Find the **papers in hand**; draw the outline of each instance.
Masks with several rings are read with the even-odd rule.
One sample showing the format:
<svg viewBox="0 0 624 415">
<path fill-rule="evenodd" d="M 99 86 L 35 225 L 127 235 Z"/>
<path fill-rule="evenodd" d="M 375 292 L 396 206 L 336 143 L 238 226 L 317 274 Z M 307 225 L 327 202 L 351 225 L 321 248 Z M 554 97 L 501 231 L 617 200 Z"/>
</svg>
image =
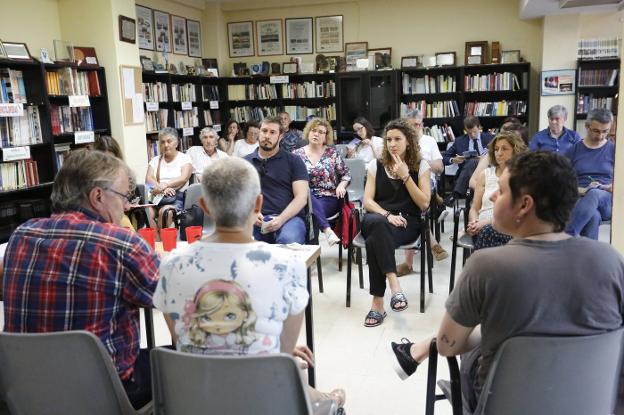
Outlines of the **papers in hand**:
<svg viewBox="0 0 624 415">
<path fill-rule="evenodd" d="M 151 201 L 153 205 L 158 205 L 163 198 L 164 196 L 164 194 L 163 193 L 153 196 Z"/>
</svg>

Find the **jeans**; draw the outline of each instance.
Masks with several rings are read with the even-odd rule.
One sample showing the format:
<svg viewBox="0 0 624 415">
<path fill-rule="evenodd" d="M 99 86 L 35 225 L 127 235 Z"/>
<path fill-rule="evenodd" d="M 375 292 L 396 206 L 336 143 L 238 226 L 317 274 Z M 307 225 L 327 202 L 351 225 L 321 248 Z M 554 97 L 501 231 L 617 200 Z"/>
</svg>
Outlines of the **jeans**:
<svg viewBox="0 0 624 415">
<path fill-rule="evenodd" d="M 294 243 L 305 244 L 306 230 L 304 221 L 300 216 L 295 216 L 282 225 L 282 227 L 276 231 L 264 234 L 261 233 L 261 228 L 257 226 L 254 226 L 254 239 L 258 241 L 263 241 L 272 244 L 285 244 Z"/>
<path fill-rule="evenodd" d="M 330 225 L 327 220 L 327 217 L 331 217 L 337 213 L 339 205 L 337 197 L 317 197 L 313 195 L 311 196 L 313 216 L 315 223 L 321 231 L 330 227 Z"/>
<path fill-rule="evenodd" d="M 599 226 L 602 220 L 610 220 L 612 215 L 612 193 L 601 189 L 594 188 L 589 190 L 585 195 L 579 198 L 573 210 L 568 224 L 566 230 L 567 233 L 573 236 L 585 236 L 592 239 L 597 240 L 599 232 Z"/>
<path fill-rule="evenodd" d="M 132 378 L 122 381 L 122 384 L 131 403 L 135 409 L 139 409 L 148 403 L 152 400 L 151 374 L 149 354 L 149 350 L 145 349 L 140 349 L 139 354 L 135 362 Z"/>
</svg>

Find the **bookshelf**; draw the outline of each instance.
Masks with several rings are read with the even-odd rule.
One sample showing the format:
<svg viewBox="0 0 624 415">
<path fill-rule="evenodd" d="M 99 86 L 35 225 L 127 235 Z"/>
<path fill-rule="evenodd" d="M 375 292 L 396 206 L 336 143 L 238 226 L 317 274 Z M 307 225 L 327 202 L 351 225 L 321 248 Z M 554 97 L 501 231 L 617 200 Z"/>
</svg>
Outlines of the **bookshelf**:
<svg viewBox="0 0 624 415">
<path fill-rule="evenodd" d="M 576 81 L 575 109 L 574 116 L 574 125 L 577 126 L 577 121 L 581 121 L 586 119 L 588 111 L 594 108 L 606 108 L 611 110 L 617 116 L 617 96 L 619 92 L 619 77 L 620 59 L 606 59 L 584 60 L 580 59 L 577 64 Z"/>
<path fill-rule="evenodd" d="M 70 65 L 41 64 L 37 61 L 23 62 L 0 59 L 0 105 L 2 112 L 23 111 L 23 116 L 0 117 L 0 242 L 6 242 L 12 231 L 21 223 L 33 217 L 46 216 L 50 213 L 49 200 L 53 181 L 65 155 L 73 148 L 86 145 L 94 140 L 97 134 L 110 133 L 110 127 L 104 69 L 99 67 L 83 68 Z"/>
</svg>

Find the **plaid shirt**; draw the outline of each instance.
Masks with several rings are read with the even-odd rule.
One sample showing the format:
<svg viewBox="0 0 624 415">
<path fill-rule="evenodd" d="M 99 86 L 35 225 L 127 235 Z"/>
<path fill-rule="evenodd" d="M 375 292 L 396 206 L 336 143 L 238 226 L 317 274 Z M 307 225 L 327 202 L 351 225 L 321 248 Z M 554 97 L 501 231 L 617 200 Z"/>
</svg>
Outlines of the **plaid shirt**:
<svg viewBox="0 0 624 415">
<path fill-rule="evenodd" d="M 87 330 L 99 337 L 111 355 L 121 379 L 125 380 L 131 377 L 140 346 L 139 307 L 152 307 L 152 296 L 158 282 L 159 257 L 136 233 L 106 221 L 92 211 L 81 210 L 56 214 L 49 218 L 38 218 L 30 220 L 18 227 L 10 238 L 4 260 L 4 304 L 5 332 L 44 332 L 78 330 Z"/>
</svg>

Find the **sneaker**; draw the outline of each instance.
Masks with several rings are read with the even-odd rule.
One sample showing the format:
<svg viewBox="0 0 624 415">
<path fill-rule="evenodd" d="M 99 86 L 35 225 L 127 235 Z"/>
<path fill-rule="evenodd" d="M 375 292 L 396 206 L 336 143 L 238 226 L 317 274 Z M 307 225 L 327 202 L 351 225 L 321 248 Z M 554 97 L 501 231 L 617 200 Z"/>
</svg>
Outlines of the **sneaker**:
<svg viewBox="0 0 624 415">
<path fill-rule="evenodd" d="M 448 253 L 447 252 L 441 245 L 437 244 L 433 246 L 432 245 L 431 250 L 433 255 L 436 261 L 441 261 L 447 258 L 448 257 Z"/>
<path fill-rule="evenodd" d="M 332 246 L 340 242 L 340 238 L 335 234 L 333 230 L 330 229 L 329 231 L 325 233 L 329 246 Z"/>
<path fill-rule="evenodd" d="M 400 343 L 391 342 L 391 348 L 394 356 L 393 363 L 394 368 L 400 378 L 404 381 L 416 371 L 418 364 L 412 357 L 410 353 L 410 349 L 412 344 L 407 338 L 402 338 Z"/>
<path fill-rule="evenodd" d="M 449 211 L 445 209 L 440 212 L 437 219 L 437 222 L 441 222 L 445 220 L 445 218 L 449 215 Z"/>
</svg>

